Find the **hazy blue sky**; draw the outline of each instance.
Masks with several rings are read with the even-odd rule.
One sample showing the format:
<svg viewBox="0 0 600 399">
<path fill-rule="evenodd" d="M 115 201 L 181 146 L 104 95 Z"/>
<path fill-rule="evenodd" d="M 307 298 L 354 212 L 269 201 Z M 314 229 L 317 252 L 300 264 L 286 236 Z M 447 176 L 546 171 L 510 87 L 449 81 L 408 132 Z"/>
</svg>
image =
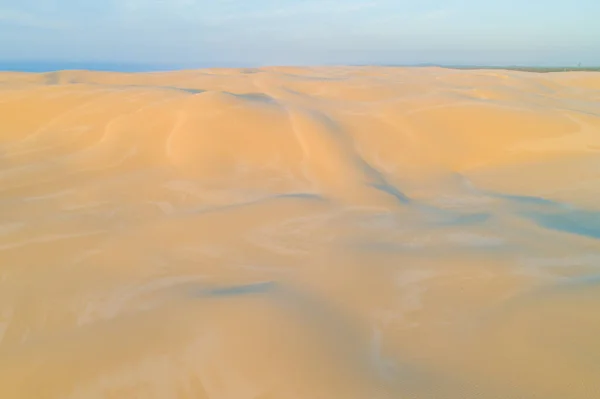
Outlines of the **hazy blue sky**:
<svg viewBox="0 0 600 399">
<path fill-rule="evenodd" d="M 185 64 L 231 62 L 252 64 L 399 63 L 548 64 L 600 64 L 600 0 L 142 0 L 0 0 L 0 60 L 54 60 Z"/>
</svg>

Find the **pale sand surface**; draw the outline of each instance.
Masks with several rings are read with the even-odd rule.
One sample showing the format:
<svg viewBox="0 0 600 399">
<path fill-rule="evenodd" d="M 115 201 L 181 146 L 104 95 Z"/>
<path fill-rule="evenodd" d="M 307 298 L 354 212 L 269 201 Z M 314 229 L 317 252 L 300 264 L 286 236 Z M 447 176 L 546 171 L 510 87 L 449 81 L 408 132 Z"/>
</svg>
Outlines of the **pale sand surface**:
<svg viewBox="0 0 600 399">
<path fill-rule="evenodd" d="M 0 73 L 0 398 L 372 399 L 555 399 L 600 398 L 600 74 L 579 72 L 536 74 L 513 71 L 467 71 L 432 68 L 329 68 L 216 69 L 167 73 L 121 74 L 78 71 L 43 74 Z"/>
</svg>

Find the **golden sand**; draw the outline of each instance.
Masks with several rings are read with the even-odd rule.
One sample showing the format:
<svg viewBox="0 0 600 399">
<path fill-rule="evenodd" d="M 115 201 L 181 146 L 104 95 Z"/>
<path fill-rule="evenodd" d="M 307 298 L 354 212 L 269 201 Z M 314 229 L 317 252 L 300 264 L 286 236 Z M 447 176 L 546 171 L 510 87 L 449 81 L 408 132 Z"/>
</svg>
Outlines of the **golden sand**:
<svg viewBox="0 0 600 399">
<path fill-rule="evenodd" d="M 464 71 L 429 68 L 266 68 L 246 70 L 219 69 L 165 73 L 121 74 L 77 71 L 42 74 L 0 73 L 0 399 L 112 398 L 280 399 L 594 399 L 600 397 L 600 74 L 576 72 L 539 74 L 511 71 Z"/>
</svg>

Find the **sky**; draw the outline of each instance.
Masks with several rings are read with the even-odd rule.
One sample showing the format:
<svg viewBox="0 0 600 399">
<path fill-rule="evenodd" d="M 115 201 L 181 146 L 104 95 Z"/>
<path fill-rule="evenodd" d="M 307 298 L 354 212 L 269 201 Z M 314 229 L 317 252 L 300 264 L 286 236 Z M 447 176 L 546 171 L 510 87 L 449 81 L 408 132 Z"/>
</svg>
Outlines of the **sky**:
<svg viewBox="0 0 600 399">
<path fill-rule="evenodd" d="M 330 64 L 415 64 L 424 63 L 445 64 L 570 66 L 580 63 L 588 66 L 600 64 L 600 0 L 17 0 L 0 0 L 0 61 L 38 61 L 124 63 L 193 66 L 319 65 Z"/>
</svg>

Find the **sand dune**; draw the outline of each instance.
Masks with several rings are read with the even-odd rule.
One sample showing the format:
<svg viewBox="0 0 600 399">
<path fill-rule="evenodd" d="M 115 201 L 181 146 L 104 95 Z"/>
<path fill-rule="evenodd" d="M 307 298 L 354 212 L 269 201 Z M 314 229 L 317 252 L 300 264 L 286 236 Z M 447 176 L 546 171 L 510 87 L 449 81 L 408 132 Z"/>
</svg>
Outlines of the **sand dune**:
<svg viewBox="0 0 600 399">
<path fill-rule="evenodd" d="M 136 74 L 67 71 L 43 74 L 0 73 L 0 398 L 84 398 L 331 399 L 335 398 L 554 399 L 600 398 L 600 74 L 577 72 L 539 74 L 511 71 L 467 71 L 432 68 L 282 68 L 226 69 Z"/>
</svg>

